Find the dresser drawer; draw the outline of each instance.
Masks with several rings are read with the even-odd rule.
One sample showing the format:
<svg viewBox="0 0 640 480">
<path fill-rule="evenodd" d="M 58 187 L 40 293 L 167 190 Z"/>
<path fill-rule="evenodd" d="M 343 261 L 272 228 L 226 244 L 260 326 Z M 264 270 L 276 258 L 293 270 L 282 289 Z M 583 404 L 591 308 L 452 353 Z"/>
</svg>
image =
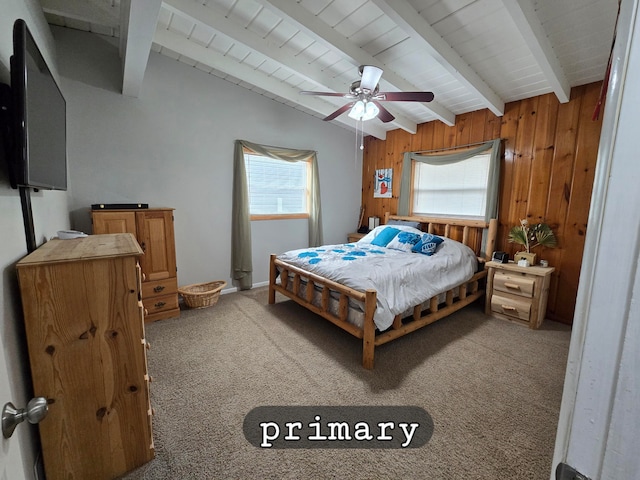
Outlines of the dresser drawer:
<svg viewBox="0 0 640 480">
<path fill-rule="evenodd" d="M 143 300 L 144 300 L 161 295 L 165 295 L 175 293 L 177 293 L 177 277 L 145 282 L 142 283 L 142 296 Z"/>
<path fill-rule="evenodd" d="M 505 292 L 525 297 L 532 298 L 534 293 L 534 289 L 535 279 L 515 274 L 509 274 L 501 272 L 496 272 L 494 276 L 493 283 L 494 290 Z"/>
<path fill-rule="evenodd" d="M 524 299 L 521 300 L 495 294 L 491 298 L 491 311 L 521 320 L 529 323 L 531 306 L 531 302 Z"/>
<path fill-rule="evenodd" d="M 143 302 L 145 310 L 147 315 L 151 315 L 155 313 L 162 312 L 179 308 L 178 300 L 178 296 L 176 293 L 171 294 L 155 296 L 150 298 L 143 298 Z"/>
</svg>

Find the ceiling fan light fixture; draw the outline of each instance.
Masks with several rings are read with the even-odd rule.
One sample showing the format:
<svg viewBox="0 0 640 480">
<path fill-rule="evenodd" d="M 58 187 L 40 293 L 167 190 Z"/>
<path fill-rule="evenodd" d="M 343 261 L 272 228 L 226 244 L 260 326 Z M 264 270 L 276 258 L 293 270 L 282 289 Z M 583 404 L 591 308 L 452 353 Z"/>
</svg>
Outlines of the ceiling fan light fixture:
<svg viewBox="0 0 640 480">
<path fill-rule="evenodd" d="M 379 114 L 379 109 L 374 103 L 370 102 L 365 102 L 361 100 L 358 100 L 351 109 L 348 116 L 356 120 L 366 121 L 374 118 Z"/>
<path fill-rule="evenodd" d="M 378 115 L 379 111 L 379 109 L 375 104 L 371 102 L 367 102 L 365 108 L 365 112 L 361 119 L 364 121 L 369 120 L 374 118 Z"/>
<path fill-rule="evenodd" d="M 350 111 L 348 115 L 349 117 L 354 119 L 356 120 L 360 120 L 364 114 L 365 112 L 365 106 L 363 101 L 362 100 L 358 100 L 353 106 Z"/>
<path fill-rule="evenodd" d="M 327 116 L 322 120 L 330 121 L 347 112 L 349 116 L 357 121 L 366 121 L 377 117 L 384 123 L 389 123 L 396 118 L 379 102 L 386 101 L 411 102 L 431 102 L 435 95 L 431 92 L 379 92 L 379 83 L 383 70 L 374 66 L 363 65 L 358 69 L 362 79 L 352 83 L 348 93 L 344 94 L 333 92 L 301 91 L 300 94 L 335 97 L 342 97 L 351 101 Z"/>
</svg>

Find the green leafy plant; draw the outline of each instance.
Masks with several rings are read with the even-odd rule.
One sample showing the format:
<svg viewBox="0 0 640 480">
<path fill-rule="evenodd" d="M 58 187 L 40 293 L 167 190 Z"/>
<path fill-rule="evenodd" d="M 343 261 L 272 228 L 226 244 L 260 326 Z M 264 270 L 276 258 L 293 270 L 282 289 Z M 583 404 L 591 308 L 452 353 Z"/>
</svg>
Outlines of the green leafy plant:
<svg viewBox="0 0 640 480">
<path fill-rule="evenodd" d="M 540 223 L 529 225 L 527 219 L 522 219 L 519 226 L 512 227 L 508 236 L 508 241 L 511 243 L 517 243 L 523 245 L 528 254 L 533 247 L 541 246 L 553 248 L 557 245 L 556 238 L 550 226 L 545 223 Z"/>
</svg>

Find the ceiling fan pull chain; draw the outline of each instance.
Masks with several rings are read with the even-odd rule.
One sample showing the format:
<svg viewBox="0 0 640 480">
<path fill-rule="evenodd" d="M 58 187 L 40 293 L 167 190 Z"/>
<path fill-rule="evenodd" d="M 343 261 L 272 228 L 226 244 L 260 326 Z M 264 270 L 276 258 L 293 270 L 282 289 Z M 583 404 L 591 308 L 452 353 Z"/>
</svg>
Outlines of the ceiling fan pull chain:
<svg viewBox="0 0 640 480">
<path fill-rule="evenodd" d="M 356 143 L 354 146 L 357 148 L 354 148 L 353 153 L 353 159 L 354 165 L 357 165 L 358 163 L 358 122 L 356 119 Z"/>
</svg>

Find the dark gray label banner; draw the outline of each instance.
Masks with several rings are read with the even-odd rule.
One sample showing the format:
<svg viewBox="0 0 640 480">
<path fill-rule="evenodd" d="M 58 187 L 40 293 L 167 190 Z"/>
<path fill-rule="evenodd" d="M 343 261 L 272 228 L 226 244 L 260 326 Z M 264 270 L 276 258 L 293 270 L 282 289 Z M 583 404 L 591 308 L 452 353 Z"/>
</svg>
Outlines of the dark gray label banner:
<svg viewBox="0 0 640 480">
<path fill-rule="evenodd" d="M 433 435 L 433 420 L 423 408 L 413 406 L 263 406 L 252 409 L 244 419 L 243 430 L 246 439 L 255 447 L 280 449 L 291 448 L 362 448 L 369 449 L 418 448 L 424 446 Z"/>
</svg>

